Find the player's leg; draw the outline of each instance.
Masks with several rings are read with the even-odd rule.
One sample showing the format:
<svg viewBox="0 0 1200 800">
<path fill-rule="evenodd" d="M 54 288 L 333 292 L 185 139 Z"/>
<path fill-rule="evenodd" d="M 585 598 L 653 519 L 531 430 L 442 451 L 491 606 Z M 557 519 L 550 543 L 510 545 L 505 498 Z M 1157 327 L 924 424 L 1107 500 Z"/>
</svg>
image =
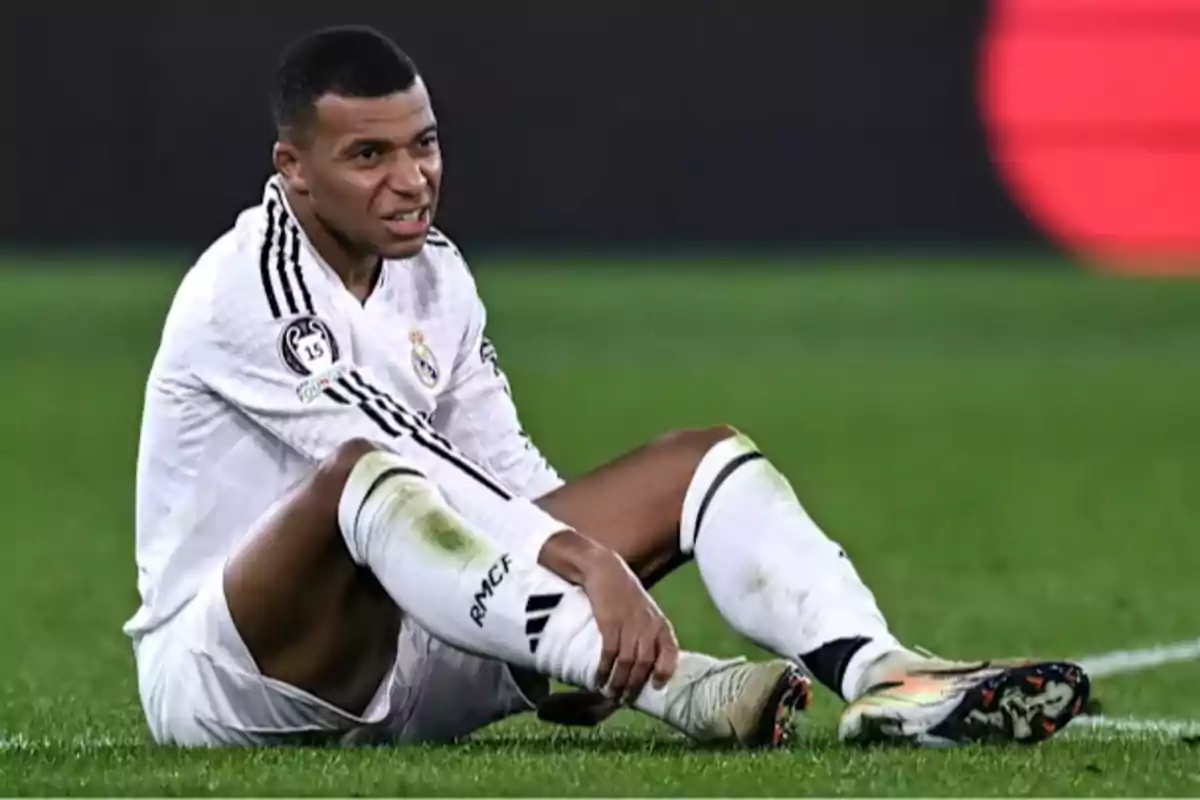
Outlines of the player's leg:
<svg viewBox="0 0 1200 800">
<path fill-rule="evenodd" d="M 680 551 L 679 524 L 685 497 L 699 462 L 714 445 L 735 435 L 736 431 L 726 425 L 707 428 L 676 431 L 640 447 L 573 480 L 538 500 L 538 505 L 550 514 L 605 545 L 622 556 L 645 585 L 649 587 L 692 558 Z"/>
<path fill-rule="evenodd" d="M 1043 738 L 1078 713 L 1087 696 L 1087 678 L 1074 665 L 1050 663 L 1037 665 L 951 664 L 930 660 L 904 649 L 890 631 L 875 599 L 839 545 L 828 538 L 803 509 L 790 484 L 751 441 L 728 427 L 675 434 L 602 468 L 544 498 L 542 504 L 559 517 L 624 554 L 646 578 L 693 555 L 716 607 L 739 632 L 775 653 L 802 661 L 820 681 L 852 703 L 843 720 L 842 732 L 847 738 L 900 737 L 922 740 L 989 738 Z M 893 732 L 880 730 L 875 721 L 904 719 Z"/>
<path fill-rule="evenodd" d="M 602 639 L 584 592 L 540 566 L 523 543 L 547 525 L 563 526 L 531 504 L 497 498 L 454 467 L 433 480 L 400 455 L 376 451 L 368 442 L 349 442 L 288 500 L 228 564 L 224 592 L 236 627 L 262 673 L 353 709 L 363 707 L 391 664 L 398 616 L 383 597 L 442 641 L 471 653 L 502 660 L 576 686 L 596 689 Z M 720 675 L 721 662 L 700 654 L 683 653 L 675 676 L 662 688 L 646 685 L 634 706 L 695 736 L 751 741 L 759 731 L 736 730 L 725 720 L 706 717 L 724 711 L 708 700 L 723 691 L 766 697 L 780 707 L 800 701 L 775 690 L 800 687 L 795 673 L 772 673 L 779 687 L 733 683 Z M 484 533 L 474 520 L 488 503 L 504 503 L 507 518 Z M 773 723 L 775 706 L 758 710 Z M 483 514 L 495 524 L 504 514 Z M 379 651 L 379 658 L 358 658 Z"/>
<path fill-rule="evenodd" d="M 1078 664 L 1052 662 L 1010 664 L 948 662 L 926 657 L 901 647 L 843 548 L 825 535 L 802 507 L 790 483 L 747 437 L 737 435 L 713 445 L 698 465 L 684 502 L 680 531 L 682 551 L 694 553 L 701 575 L 718 607 L 740 630 L 777 653 L 794 653 L 824 682 L 849 702 L 839 731 L 846 740 L 901 740 L 940 745 L 981 739 L 1036 741 L 1048 737 L 1080 713 L 1087 700 L 1089 681 Z"/>
</svg>

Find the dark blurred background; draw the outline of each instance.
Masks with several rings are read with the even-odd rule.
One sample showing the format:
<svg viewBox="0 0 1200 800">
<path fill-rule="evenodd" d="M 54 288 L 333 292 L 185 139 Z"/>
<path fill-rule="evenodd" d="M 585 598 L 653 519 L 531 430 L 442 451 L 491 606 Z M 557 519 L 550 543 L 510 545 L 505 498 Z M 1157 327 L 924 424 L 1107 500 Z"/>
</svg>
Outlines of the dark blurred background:
<svg viewBox="0 0 1200 800">
<path fill-rule="evenodd" d="M 983 0 L 751 2 L 385 2 L 302 0 L 284 5 L 160 0 L 75 11 L 58 2 L 7 4 L 0 14 L 9 65 L 0 75 L 6 105 L 0 240 L 35 245 L 161 244 L 196 247 L 228 226 L 235 210 L 256 201 L 268 168 L 272 133 L 265 99 L 280 48 L 311 27 L 338 22 L 371 23 L 394 37 L 424 69 L 442 125 L 448 168 L 444 226 L 476 247 L 550 245 L 602 247 L 720 243 L 772 246 L 1039 244 L 1039 237 L 1010 201 L 992 166 L 976 99 L 979 41 L 988 16 Z"/>
<path fill-rule="evenodd" d="M 255 202 L 268 169 L 272 134 L 266 100 L 273 67 L 283 46 L 310 28 L 348 21 L 378 26 L 411 53 L 426 74 L 443 127 L 449 174 L 442 225 L 477 248 L 563 246 L 625 251 L 729 245 L 758 248 L 995 248 L 1044 251 L 1049 243 L 1110 262 L 1149 256 L 1193 263 L 1200 246 L 1200 8 L 1196 0 L 876 0 L 605 2 L 412 2 L 299 0 L 287 4 L 144 0 L 86 8 L 55 1 L 6 4 L 0 14 L 4 147 L 0 154 L 0 243 L 54 247 L 200 245 L 228 226 L 235 210 Z"/>
</svg>

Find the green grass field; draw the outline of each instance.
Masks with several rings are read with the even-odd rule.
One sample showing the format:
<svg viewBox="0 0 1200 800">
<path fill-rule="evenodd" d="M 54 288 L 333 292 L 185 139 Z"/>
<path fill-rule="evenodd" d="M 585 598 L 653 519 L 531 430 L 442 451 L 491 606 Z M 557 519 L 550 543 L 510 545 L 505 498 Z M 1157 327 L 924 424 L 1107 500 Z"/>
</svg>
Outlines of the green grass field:
<svg viewBox="0 0 1200 800">
<path fill-rule="evenodd" d="M 530 432 L 567 475 L 580 472 L 672 427 L 728 421 L 748 431 L 791 478 L 814 517 L 848 548 L 902 638 L 949 656 L 1082 655 L 1200 637 L 1200 284 L 1116 281 L 1056 268 L 926 268 L 896 263 L 873 269 L 828 264 L 802 270 L 729 263 L 698 269 L 653 264 L 516 267 L 481 260 L 476 271 L 492 312 L 492 331 Z M 832 738 L 839 702 L 821 691 L 803 737 L 790 752 L 752 754 L 703 750 L 630 713 L 592 731 L 560 730 L 523 718 L 486 730 L 466 746 L 358 751 L 183 752 L 151 746 L 142 728 L 130 649 L 119 628 L 136 607 L 132 531 L 133 470 L 143 381 L 180 268 L 39 262 L 0 264 L 0 339 L 4 351 L 0 423 L 0 472 L 6 513 L 0 561 L 0 794 L 153 794 L 745 795 L 749 794 L 1094 795 L 1200 794 L 1200 748 L 1178 736 L 1079 729 L 1041 747 L 931 751 L 845 749 Z M 1200 665 L 1191 661 L 1096 682 L 1106 715 L 1144 720 L 1200 720 Z M 725 655 L 755 652 L 722 625 L 689 567 L 657 592 L 686 646 Z"/>
</svg>

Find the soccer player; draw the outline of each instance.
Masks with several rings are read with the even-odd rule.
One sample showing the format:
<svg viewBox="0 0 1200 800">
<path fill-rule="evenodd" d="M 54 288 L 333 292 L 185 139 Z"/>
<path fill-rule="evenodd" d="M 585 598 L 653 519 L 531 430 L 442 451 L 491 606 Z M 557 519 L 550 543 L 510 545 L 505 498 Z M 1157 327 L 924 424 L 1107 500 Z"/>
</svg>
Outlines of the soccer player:
<svg viewBox="0 0 1200 800">
<path fill-rule="evenodd" d="M 569 483 L 562 480 L 523 433 L 506 380 L 485 333 L 485 310 L 459 249 L 433 226 L 443 172 L 437 124 L 427 87 L 412 61 L 391 41 L 369 28 L 339 27 L 310 33 L 285 51 L 271 99 L 278 137 L 261 203 L 244 211 L 187 273 L 170 308 L 147 386 L 137 474 L 137 563 L 141 607 L 125 628 L 133 639 L 143 708 L 154 740 L 194 746 L 449 741 L 514 713 L 537 708 L 550 721 L 595 723 L 625 703 L 701 740 L 748 746 L 779 744 L 792 712 L 806 706 L 811 675 L 848 701 L 839 730 L 846 741 L 892 740 L 929 744 L 1046 738 L 1082 710 L 1089 682 L 1077 665 L 1057 662 L 963 663 L 927 659 L 899 643 L 846 555 L 806 514 L 788 482 L 747 437 L 726 426 L 673 433 Z M 736 630 L 780 657 L 768 662 L 725 661 L 678 648 L 672 628 L 644 588 L 687 560 L 694 560 L 718 610 Z M 579 688 L 580 693 L 548 696 L 548 677 Z"/>
</svg>

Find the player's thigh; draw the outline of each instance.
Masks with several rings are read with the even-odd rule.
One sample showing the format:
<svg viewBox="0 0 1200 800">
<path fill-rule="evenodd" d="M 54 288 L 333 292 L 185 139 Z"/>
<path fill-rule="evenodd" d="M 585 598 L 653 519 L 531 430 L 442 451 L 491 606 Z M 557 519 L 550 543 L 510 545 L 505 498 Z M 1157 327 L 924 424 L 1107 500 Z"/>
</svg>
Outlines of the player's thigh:
<svg viewBox="0 0 1200 800">
<path fill-rule="evenodd" d="M 674 432 L 605 464 L 543 497 L 537 503 L 547 512 L 619 553 L 642 579 L 651 583 L 679 560 L 678 533 L 684 497 L 699 462 L 714 444 L 735 434 L 735 429 L 725 426 Z"/>
<path fill-rule="evenodd" d="M 367 703 L 394 660 L 401 613 L 371 573 L 352 562 L 338 528 L 337 508 L 349 471 L 372 446 L 364 442 L 349 442 L 273 507 L 229 561 L 224 572 L 224 593 L 232 620 L 262 673 L 310 692 L 341 707 L 356 711 Z"/>
</svg>

